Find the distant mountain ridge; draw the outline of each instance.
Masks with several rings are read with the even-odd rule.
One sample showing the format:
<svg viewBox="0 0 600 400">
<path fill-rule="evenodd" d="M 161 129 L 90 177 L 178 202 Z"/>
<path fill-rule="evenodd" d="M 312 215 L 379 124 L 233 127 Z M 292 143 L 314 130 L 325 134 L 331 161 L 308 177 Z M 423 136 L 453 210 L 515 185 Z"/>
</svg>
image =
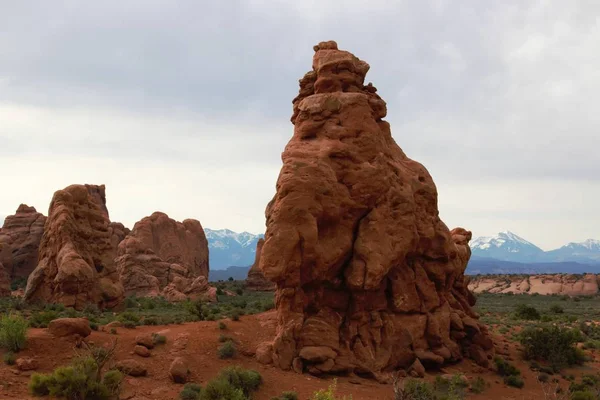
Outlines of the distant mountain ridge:
<svg viewBox="0 0 600 400">
<path fill-rule="evenodd" d="M 265 235 L 246 232 L 239 233 L 228 229 L 213 230 L 206 228 L 204 229 L 209 245 L 209 266 L 211 271 L 216 270 L 223 270 L 229 267 L 235 266 L 244 267 L 252 265 L 254 261 L 256 250 L 256 245 L 259 239 Z"/>
<path fill-rule="evenodd" d="M 545 251 L 534 244 L 509 231 L 505 231 L 490 237 L 479 237 L 471 241 L 470 246 L 472 250 L 473 259 L 482 258 L 502 261 L 522 263 L 549 263 L 566 262 L 586 264 L 600 264 L 600 240 L 590 239 L 580 243 L 576 243 L 572 242 L 557 249 L 549 251 Z"/>
</svg>

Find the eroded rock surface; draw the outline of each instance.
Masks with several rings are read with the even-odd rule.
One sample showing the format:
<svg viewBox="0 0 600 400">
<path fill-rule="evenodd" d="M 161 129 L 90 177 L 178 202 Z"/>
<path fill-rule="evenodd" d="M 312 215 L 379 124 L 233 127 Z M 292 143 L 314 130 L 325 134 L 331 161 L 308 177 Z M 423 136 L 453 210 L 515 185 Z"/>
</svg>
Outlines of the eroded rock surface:
<svg viewBox="0 0 600 400">
<path fill-rule="evenodd" d="M 259 267 L 260 257 L 262 249 L 264 243 L 264 239 L 260 238 L 257 243 L 255 260 L 248 273 L 246 281 L 246 288 L 250 290 L 261 291 L 272 291 L 276 289 L 276 284 L 266 279 Z"/>
<path fill-rule="evenodd" d="M 348 52 L 338 50 L 335 42 L 323 42 L 316 46 L 312 70 L 300 80 L 300 92 L 293 102 L 294 134 L 282 154 L 283 166 L 278 179 L 275 196 L 266 208 L 267 228 L 259 266 L 266 278 L 277 283 L 276 302 L 279 329 L 272 350 L 274 364 L 281 368 L 312 372 L 348 372 L 369 373 L 384 380 L 381 373 L 413 366 L 417 358 L 425 368 L 470 357 L 485 365 L 494 350 L 486 328 L 477 322 L 478 315 L 472 310 L 475 300 L 466 287 L 464 272 L 471 253 L 468 244 L 472 234 L 460 227 L 450 231 L 438 216 L 436 187 L 426 168 L 407 157 L 392 138 L 389 124 L 385 122 L 386 104 L 376 93 L 376 88 L 363 82 L 370 65 Z"/>
<path fill-rule="evenodd" d="M 87 304 L 94 304 L 101 308 L 110 308 L 120 305 L 124 293 L 114 261 L 116 254 L 115 239 L 118 235 L 109 220 L 105 202 L 105 185 L 72 185 L 56 192 L 53 196 L 39 249 L 39 263 L 30 276 L 25 293 L 26 300 L 59 303 L 81 309 Z"/>
<path fill-rule="evenodd" d="M 598 275 L 593 274 L 542 274 L 538 275 L 484 275 L 472 277 L 468 285 L 469 289 L 475 293 L 482 293 L 484 292 L 497 293 L 530 294 L 553 295 L 551 294 L 572 296 L 585 295 L 594 295 L 599 293 Z"/>
<path fill-rule="evenodd" d="M 208 261 L 208 243 L 201 225 L 197 220 L 187 219 L 182 222 L 178 222 L 170 218 L 165 213 L 156 212 L 136 223 L 130 234 L 120 243 L 116 263 L 127 295 L 148 296 L 164 296 L 171 301 L 179 301 L 184 300 L 188 297 L 205 297 L 210 300 L 215 300 L 216 290 L 208 285 L 209 266 Z"/>
<path fill-rule="evenodd" d="M 2 249 L 0 252 L 0 260 L 4 265 L 11 280 L 21 278 L 25 280 L 37 265 L 39 247 L 44 231 L 44 226 L 47 218 L 33 207 L 21 204 L 14 215 L 6 217 L 0 232 L 0 246 Z"/>
</svg>

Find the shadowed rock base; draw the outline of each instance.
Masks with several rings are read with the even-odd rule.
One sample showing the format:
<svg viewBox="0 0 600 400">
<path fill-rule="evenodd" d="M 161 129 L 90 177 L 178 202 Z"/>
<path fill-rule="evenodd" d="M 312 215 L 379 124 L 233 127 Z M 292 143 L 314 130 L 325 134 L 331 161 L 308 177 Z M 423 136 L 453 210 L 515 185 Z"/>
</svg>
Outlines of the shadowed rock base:
<svg viewBox="0 0 600 400">
<path fill-rule="evenodd" d="M 389 124 L 385 122 L 386 104 L 376 93 L 376 87 L 363 82 L 370 65 L 348 52 L 338 50 L 336 42 L 323 42 L 316 46 L 312 69 L 300 81 L 300 92 L 293 102 L 294 134 L 282 154 L 283 166 L 278 179 L 276 195 L 266 208 L 267 228 L 259 266 L 266 278 L 277 283 L 276 304 L 278 319 L 277 336 L 271 347 L 261 346 L 261 358 L 270 356 L 277 367 L 315 374 L 349 372 L 368 374 L 382 380 L 393 370 L 438 366 L 467 357 L 486 367 L 493 352 L 493 345 L 486 328 L 477 322 L 478 315 L 472 310 L 475 300 L 466 287 L 464 273 L 470 254 L 471 233 L 461 228 L 450 231 L 438 216 L 436 187 L 427 170 L 420 164 L 408 158 L 392 138 Z"/>
</svg>

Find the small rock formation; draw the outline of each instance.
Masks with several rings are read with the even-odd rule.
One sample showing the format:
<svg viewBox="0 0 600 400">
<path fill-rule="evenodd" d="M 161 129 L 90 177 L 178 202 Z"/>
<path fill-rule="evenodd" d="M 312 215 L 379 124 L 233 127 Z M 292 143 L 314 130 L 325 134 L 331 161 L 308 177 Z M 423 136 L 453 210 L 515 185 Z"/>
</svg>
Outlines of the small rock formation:
<svg viewBox="0 0 600 400">
<path fill-rule="evenodd" d="M 188 364 L 183 357 L 177 357 L 172 363 L 170 367 L 169 373 L 171 378 L 173 382 L 183 384 L 187 382 L 189 377 L 190 372 Z"/>
<path fill-rule="evenodd" d="M 485 292 L 496 293 L 531 294 L 550 295 L 554 294 L 559 295 L 577 296 L 580 295 L 594 295 L 599 293 L 599 276 L 594 274 L 541 274 L 539 275 L 483 275 L 472 277 L 468 285 L 469 290 L 475 293 L 481 293 Z"/>
<path fill-rule="evenodd" d="M 376 93 L 376 88 L 363 82 L 370 65 L 348 52 L 338 50 L 336 42 L 323 42 L 316 46 L 312 70 L 300 80 L 300 92 L 293 102 L 294 134 L 282 154 L 283 166 L 278 179 L 274 198 L 266 207 L 267 229 L 260 259 L 260 268 L 267 279 L 277 283 L 276 306 L 278 317 L 277 335 L 272 345 L 274 364 L 280 368 L 316 374 L 324 372 L 351 372 L 369 374 L 382 381 L 389 380 L 387 373 L 398 369 L 417 368 L 416 360 L 426 368 L 471 357 L 485 365 L 494 352 L 486 328 L 477 322 L 478 315 L 472 310 L 475 300 L 466 288 L 464 272 L 471 253 L 468 244 L 472 233 L 460 228 L 450 231 L 438 216 L 436 185 L 424 166 L 408 158 L 392 138 L 389 124 L 385 122 L 386 104 Z M 261 355 L 268 354 L 268 349 L 261 349 Z"/>
<path fill-rule="evenodd" d="M 50 321 L 48 325 L 48 330 L 53 336 L 58 337 L 66 337 L 75 335 L 79 335 L 81 337 L 88 337 L 91 333 L 91 328 L 89 322 L 86 318 L 61 318 Z"/>
<path fill-rule="evenodd" d="M 0 231 L 0 247 L 2 247 L 2 251 L 0 251 L 0 261 L 6 268 L 11 280 L 22 278 L 26 279 L 35 268 L 37 266 L 39 246 L 44 232 L 44 226 L 47 218 L 33 207 L 21 204 L 14 215 L 9 216 L 5 218 L 4 223 Z"/>
<path fill-rule="evenodd" d="M 150 351 L 147 347 L 140 345 L 136 345 L 134 348 L 134 352 L 135 354 L 145 358 L 150 356 L 151 355 Z"/>
<path fill-rule="evenodd" d="M 148 333 L 144 334 L 141 334 L 136 336 L 135 340 L 137 345 L 143 346 L 147 348 L 147 349 L 151 349 L 154 348 L 154 340 L 152 334 Z"/>
<path fill-rule="evenodd" d="M 210 300 L 216 299 L 216 289 L 208 286 L 208 243 L 201 225 L 197 220 L 187 219 L 182 222 L 177 222 L 161 212 L 156 212 L 136 223 L 130 234 L 120 243 L 116 262 L 125 290 L 126 295 L 149 296 L 161 295 L 171 301 L 181 301 L 189 297 L 205 297 Z"/>
<path fill-rule="evenodd" d="M 135 377 L 147 376 L 147 368 L 140 362 L 133 359 L 126 359 L 121 361 L 120 361 L 115 364 L 116 369 L 127 375 Z"/>
<path fill-rule="evenodd" d="M 260 257 L 262 249 L 264 243 L 264 239 L 260 238 L 257 243 L 255 259 L 254 263 L 250 269 L 246 281 L 246 287 L 248 290 L 261 291 L 273 291 L 276 287 L 275 283 L 268 281 L 264 276 L 262 272 L 259 268 Z"/>
<path fill-rule="evenodd" d="M 87 304 L 94 304 L 101 308 L 110 308 L 118 306 L 123 299 L 124 291 L 114 261 L 116 254 L 115 242 L 122 233 L 118 231 L 121 226 L 110 223 L 105 202 L 105 185 L 72 185 L 55 193 L 49 208 L 49 213 L 39 250 L 39 263 L 28 279 L 25 297 L 27 301 L 42 301 L 48 303 L 59 303 L 80 309 Z"/>
<path fill-rule="evenodd" d="M 18 370 L 23 371 L 30 371 L 38 369 L 39 365 L 39 364 L 36 359 L 29 357 L 23 357 L 16 359 L 15 363 Z"/>
</svg>

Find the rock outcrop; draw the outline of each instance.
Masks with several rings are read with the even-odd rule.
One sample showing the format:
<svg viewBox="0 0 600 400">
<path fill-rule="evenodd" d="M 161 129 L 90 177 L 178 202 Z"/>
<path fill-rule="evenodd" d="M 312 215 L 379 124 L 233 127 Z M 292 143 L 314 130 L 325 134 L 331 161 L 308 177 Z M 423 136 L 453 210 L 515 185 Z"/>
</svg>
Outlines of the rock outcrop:
<svg viewBox="0 0 600 400">
<path fill-rule="evenodd" d="M 38 251 L 42 236 L 44 232 L 44 226 L 47 218 L 33 207 L 21 204 L 14 215 L 9 216 L 5 218 L 4 223 L 0 231 L 0 244 L 4 248 L 0 253 L 0 260 L 4 265 L 11 280 L 21 278 L 25 280 L 37 265 L 38 257 Z"/>
<path fill-rule="evenodd" d="M 216 289 L 208 285 L 209 266 L 208 261 L 208 243 L 201 225 L 197 220 L 187 219 L 180 223 L 158 211 L 136 223 L 130 234 L 120 243 L 116 263 L 127 295 L 148 296 L 164 296 L 171 301 L 180 301 L 190 297 L 204 297 L 210 300 L 216 299 Z"/>
<path fill-rule="evenodd" d="M 475 300 L 466 287 L 464 273 L 470 254 L 471 233 L 460 228 L 450 231 L 438 216 L 436 185 L 424 166 L 408 158 L 392 138 L 389 124 L 381 119 L 386 116 L 386 104 L 376 93 L 376 88 L 363 82 L 370 65 L 348 52 L 338 50 L 335 42 L 323 42 L 316 46 L 312 70 L 300 80 L 300 92 L 293 102 L 294 134 L 282 154 L 283 164 L 277 183 L 275 196 L 266 208 L 267 228 L 260 259 L 260 268 L 267 279 L 277 283 L 276 306 L 278 317 L 277 335 L 272 345 L 273 362 L 277 367 L 316 374 L 324 372 L 346 372 L 367 373 L 384 380 L 388 371 L 410 368 L 417 359 L 426 368 L 470 357 L 485 366 L 494 351 L 486 327 L 477 322 L 478 315 L 472 310 Z"/>
<path fill-rule="evenodd" d="M 3 297 L 10 296 L 11 292 L 9 275 L 8 275 L 7 271 L 2 263 L 0 261 L 0 297 Z M 2 249 L 1 244 L 0 246 L 0 252 Z"/>
<path fill-rule="evenodd" d="M 258 239 L 256 250 L 256 254 L 254 263 L 250 269 L 246 281 L 246 288 L 250 290 L 259 291 L 272 291 L 276 289 L 276 284 L 266 279 L 263 274 L 259 267 L 260 257 L 262 249 L 264 243 L 264 239 Z"/>
<path fill-rule="evenodd" d="M 550 295 L 554 294 L 559 295 L 577 296 L 580 295 L 594 295 L 599 293 L 599 276 L 594 274 L 541 274 L 539 275 L 483 275 L 472 277 L 468 285 L 469 290 L 475 293 L 481 293 L 485 292 L 496 293 L 531 294 Z"/>
<path fill-rule="evenodd" d="M 88 304 L 94 304 L 101 308 L 110 308 L 118 306 L 122 302 L 124 291 L 114 261 L 116 254 L 115 243 L 121 234 L 119 224 L 111 225 L 105 203 L 105 185 L 72 185 L 55 193 L 49 208 L 49 212 L 39 250 L 39 263 L 30 276 L 25 293 L 26 300 L 59 303 L 79 309 Z"/>
</svg>

